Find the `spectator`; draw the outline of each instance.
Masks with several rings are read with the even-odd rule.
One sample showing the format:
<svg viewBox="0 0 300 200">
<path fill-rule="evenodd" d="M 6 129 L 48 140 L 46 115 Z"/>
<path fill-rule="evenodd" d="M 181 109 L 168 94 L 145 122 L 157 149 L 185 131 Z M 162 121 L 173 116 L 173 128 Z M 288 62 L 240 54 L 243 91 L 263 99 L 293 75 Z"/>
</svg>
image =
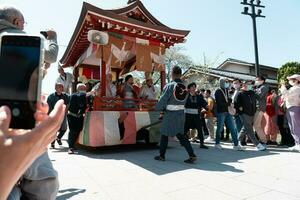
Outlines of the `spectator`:
<svg viewBox="0 0 300 200">
<path fill-rule="evenodd" d="M 237 97 L 236 98 L 235 106 L 242 120 L 243 127 L 242 128 L 240 132 L 239 138 L 240 142 L 245 141 L 245 140 L 246 134 L 255 146 L 256 146 L 257 150 L 262 151 L 267 149 L 261 144 L 260 144 L 255 135 L 253 129 L 253 125 L 254 117 L 256 110 L 256 97 L 255 93 L 253 89 L 252 81 L 245 81 L 242 85 L 242 87 Z"/>
<path fill-rule="evenodd" d="M 214 124 L 215 114 L 216 114 L 214 109 L 216 108 L 215 101 L 211 96 L 211 92 L 210 90 L 206 90 L 204 94 L 205 97 L 208 105 L 207 106 L 207 111 L 205 113 L 205 119 L 206 123 L 209 133 L 209 138 L 208 136 L 207 141 L 213 141 L 215 139 L 214 134 Z"/>
<path fill-rule="evenodd" d="M 265 132 L 263 126 L 262 128 L 262 123 L 264 120 L 264 114 L 266 111 L 266 103 L 267 95 L 269 90 L 269 86 L 265 83 L 265 79 L 263 76 L 259 76 L 256 78 L 255 85 L 256 87 L 255 92 L 257 96 L 257 110 L 254 119 L 254 128 L 261 142 L 265 144 L 267 143 L 267 140 Z"/>
<path fill-rule="evenodd" d="M 0 33 L 26 33 L 22 30 L 24 30 L 25 20 L 23 14 L 17 9 L 11 6 L 2 5 L 1 7 L 0 5 Z M 56 62 L 58 53 L 57 36 L 55 31 L 51 30 L 46 30 L 47 35 L 48 36 L 44 38 L 46 39 L 44 46 L 44 59 L 43 74 L 45 75 L 47 70 L 50 66 L 50 64 Z"/>
<path fill-rule="evenodd" d="M 267 95 L 266 108 L 266 112 L 264 116 L 265 116 L 266 122 L 265 131 L 267 139 L 267 145 L 278 145 L 276 139 L 277 141 L 277 137 L 278 129 L 276 125 L 276 119 L 275 104 L 275 100 L 277 96 L 275 90 L 272 90 L 268 96 Z"/>
<path fill-rule="evenodd" d="M 0 199 L 6 199 L 13 187 L 32 163 L 41 155 L 44 154 L 45 150 L 50 142 L 52 142 L 63 118 L 63 114 L 65 111 L 65 106 L 63 105 L 63 101 L 59 101 L 48 117 L 46 114 L 49 108 L 44 104 L 38 103 L 35 117 L 37 121 L 41 121 L 41 123 L 31 130 L 9 130 L 9 126 L 11 118 L 11 113 L 8 107 L 4 106 L 0 107 L 0 129 L 2 134 L 0 134 L 0 163 L 5 163 L 0 166 Z M 16 192 L 13 193 L 11 197 L 20 198 L 21 195 L 19 187 L 15 187 Z M 54 195 L 51 199 L 55 199 Z M 47 194 L 46 190 L 44 194 Z M 51 196 L 48 197 L 50 200 Z"/>
<path fill-rule="evenodd" d="M 289 77 L 288 76 L 289 83 L 292 87 L 291 88 L 287 90 L 285 84 L 282 84 L 281 88 L 280 90 L 285 101 L 285 103 L 287 110 L 287 117 L 291 133 L 294 138 L 295 142 L 295 146 L 291 147 L 290 150 L 300 152 L 300 100 L 300 76 L 299 74 L 295 74 Z"/>
<path fill-rule="evenodd" d="M 235 105 L 237 98 L 237 97 L 240 91 L 241 85 L 241 80 L 237 79 L 236 78 L 233 82 L 234 94 L 233 92 L 232 100 Z M 238 112 L 237 112 L 235 116 L 234 117 L 238 133 L 240 132 L 243 125 L 242 126 L 242 121 L 240 116 Z M 242 141 L 245 143 L 246 143 L 246 141 Z"/>
<path fill-rule="evenodd" d="M 277 118 L 277 125 L 279 129 L 281 137 L 280 145 L 283 146 L 287 146 L 291 147 L 295 145 L 294 140 L 291 134 L 287 123 L 286 114 L 286 110 L 283 98 L 281 94 L 277 96 L 275 107 Z"/>
<path fill-rule="evenodd" d="M 46 152 L 37 158 L 27 170 L 22 177 L 22 185 L 18 185 L 12 192 L 9 198 L 19 198 L 21 195 L 21 188 L 23 196 L 27 196 L 31 199 L 40 199 L 45 196 L 49 197 L 49 199 L 55 199 L 56 195 L 58 191 L 58 182 L 57 173 L 54 169 L 48 156 L 47 152 Z M 26 33 L 22 30 L 24 29 L 25 20 L 23 14 L 17 9 L 11 6 L 0 6 L 0 33 Z M 56 32 L 52 30 L 48 30 L 47 33 L 46 41 L 44 45 L 44 62 L 47 63 L 47 67 L 49 67 L 50 63 L 54 63 L 56 61 L 58 53 L 58 46 L 56 40 Z"/>
<path fill-rule="evenodd" d="M 243 147 L 238 144 L 237 131 L 232 115 L 229 112 L 228 107 L 231 106 L 231 99 L 229 99 L 228 89 L 229 87 L 229 83 L 226 79 L 222 78 L 219 80 L 220 86 L 221 87 L 217 89 L 215 93 L 215 97 L 217 106 L 217 123 L 216 138 L 215 147 L 222 150 L 222 146 L 220 144 L 220 138 L 222 129 L 224 126 L 225 121 L 226 121 L 230 130 L 231 135 L 234 145 L 234 149 L 239 151 L 244 149 Z"/>
<path fill-rule="evenodd" d="M 63 99 L 66 106 L 68 106 L 69 102 L 69 97 L 65 92 L 64 94 L 63 84 L 61 83 L 56 83 L 55 86 L 55 92 L 49 95 L 47 99 L 47 102 L 49 106 L 49 113 L 53 110 L 56 103 L 57 102 L 61 99 Z M 67 121 L 66 114 L 65 112 L 64 118 L 59 130 L 58 131 L 59 133 L 56 139 L 51 143 L 51 147 L 54 148 L 55 148 L 55 142 L 56 140 L 59 145 L 63 145 L 62 144 L 61 140 L 67 130 Z M 66 110 L 67 112 L 67 109 Z"/>
</svg>

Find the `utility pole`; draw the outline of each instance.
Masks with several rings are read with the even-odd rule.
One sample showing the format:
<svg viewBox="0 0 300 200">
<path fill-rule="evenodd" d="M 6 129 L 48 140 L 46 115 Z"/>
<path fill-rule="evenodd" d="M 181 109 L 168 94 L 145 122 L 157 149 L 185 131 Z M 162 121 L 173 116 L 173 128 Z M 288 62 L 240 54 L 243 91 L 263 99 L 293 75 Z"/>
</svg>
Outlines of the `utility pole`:
<svg viewBox="0 0 300 200">
<path fill-rule="evenodd" d="M 253 1 L 255 0 L 250 0 L 248 3 L 248 0 L 244 0 L 240 3 L 243 5 L 244 5 L 244 10 L 242 13 L 242 14 L 251 16 L 253 24 L 254 45 L 255 55 L 255 75 L 258 76 L 260 75 L 259 57 L 258 50 L 257 34 L 256 19 L 258 17 L 265 18 L 265 16 L 261 15 L 263 10 L 259 9 L 258 9 L 256 13 L 256 8 L 265 8 L 265 6 L 261 5 L 261 1 L 259 0 Z M 249 8 L 251 8 L 251 12 L 249 12 Z"/>
</svg>

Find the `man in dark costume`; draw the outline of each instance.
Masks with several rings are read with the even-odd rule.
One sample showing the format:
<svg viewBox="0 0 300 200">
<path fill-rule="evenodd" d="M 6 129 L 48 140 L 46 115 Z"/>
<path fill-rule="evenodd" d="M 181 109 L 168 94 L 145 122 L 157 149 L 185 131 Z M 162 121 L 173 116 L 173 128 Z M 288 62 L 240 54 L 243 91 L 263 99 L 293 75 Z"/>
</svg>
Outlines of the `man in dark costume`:
<svg viewBox="0 0 300 200">
<path fill-rule="evenodd" d="M 87 108 L 86 87 L 84 84 L 79 83 L 77 86 L 77 92 L 72 94 L 70 98 L 70 102 L 68 111 L 69 111 L 67 116 L 68 118 L 69 130 L 69 134 L 68 138 L 69 148 L 68 153 L 70 154 L 74 154 L 74 146 L 76 142 L 83 127 L 84 117 L 85 112 Z"/>
<path fill-rule="evenodd" d="M 182 146 L 184 146 L 189 155 L 189 158 L 183 162 L 190 163 L 194 163 L 196 160 L 196 156 L 189 141 L 184 133 L 184 125 L 185 121 L 184 106 L 186 102 L 187 96 L 187 92 L 186 88 L 183 84 L 182 80 L 180 79 L 182 74 L 181 67 L 175 66 L 172 71 L 172 77 L 173 81 L 165 86 L 164 91 L 163 89 L 162 95 L 158 102 L 155 109 L 164 112 L 163 119 L 160 129 L 161 136 L 160 145 L 160 155 L 155 157 L 155 160 L 165 161 L 165 157 L 166 149 L 168 145 L 168 138 L 169 136 L 173 137 L 176 136 L 180 142 Z"/>
<path fill-rule="evenodd" d="M 208 149 L 208 147 L 204 145 L 204 138 L 202 130 L 201 113 L 206 111 L 207 107 L 207 103 L 203 98 L 202 96 L 196 94 L 196 84 L 193 82 L 188 85 L 189 94 L 185 105 L 185 133 L 187 134 L 190 129 L 197 129 L 198 134 L 198 138 L 200 141 L 200 148 L 207 149 Z"/>
</svg>

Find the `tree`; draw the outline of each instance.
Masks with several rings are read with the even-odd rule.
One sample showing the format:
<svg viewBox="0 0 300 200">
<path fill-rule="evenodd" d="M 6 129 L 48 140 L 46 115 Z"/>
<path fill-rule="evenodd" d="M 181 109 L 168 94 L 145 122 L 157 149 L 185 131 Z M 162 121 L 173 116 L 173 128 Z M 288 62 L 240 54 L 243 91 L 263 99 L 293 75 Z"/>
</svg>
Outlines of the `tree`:
<svg viewBox="0 0 300 200">
<path fill-rule="evenodd" d="M 165 59 L 167 82 L 170 82 L 170 74 L 173 67 L 177 65 L 181 67 L 183 71 L 187 70 L 189 68 L 194 65 L 192 59 L 188 56 L 182 53 L 182 51 L 185 49 L 181 46 L 174 46 L 169 49 L 166 50 Z"/>
<path fill-rule="evenodd" d="M 300 73 L 300 63 L 296 62 L 289 62 L 283 65 L 283 66 L 279 68 L 278 72 L 277 77 L 278 82 L 285 81 L 286 81 L 287 77 L 292 75 L 295 74 Z"/>
</svg>

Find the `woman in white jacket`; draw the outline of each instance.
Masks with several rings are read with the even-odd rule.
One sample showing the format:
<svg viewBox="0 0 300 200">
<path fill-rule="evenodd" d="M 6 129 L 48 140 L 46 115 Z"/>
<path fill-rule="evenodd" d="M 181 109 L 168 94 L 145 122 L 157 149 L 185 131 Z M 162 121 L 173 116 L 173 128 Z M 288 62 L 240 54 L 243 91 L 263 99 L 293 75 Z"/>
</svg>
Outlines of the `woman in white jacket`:
<svg viewBox="0 0 300 200">
<path fill-rule="evenodd" d="M 287 110 L 287 117 L 290 129 L 293 136 L 295 140 L 295 146 L 290 148 L 292 151 L 296 151 L 300 152 L 300 76 L 299 74 L 295 74 L 287 78 L 289 80 L 289 84 L 292 86 L 288 91 L 284 84 L 282 84 L 280 90 L 284 99 Z"/>
</svg>

